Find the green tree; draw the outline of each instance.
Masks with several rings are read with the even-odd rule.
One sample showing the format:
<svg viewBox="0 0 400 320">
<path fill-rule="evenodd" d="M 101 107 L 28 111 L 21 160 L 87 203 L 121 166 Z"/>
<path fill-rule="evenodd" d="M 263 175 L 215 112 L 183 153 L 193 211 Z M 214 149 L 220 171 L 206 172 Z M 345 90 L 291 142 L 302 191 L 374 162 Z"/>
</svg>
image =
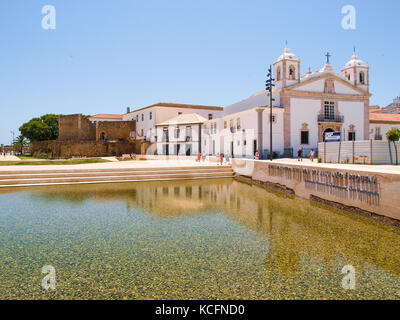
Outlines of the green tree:
<svg viewBox="0 0 400 320">
<path fill-rule="evenodd" d="M 400 129 L 396 128 L 394 128 L 392 129 L 386 133 L 387 138 L 389 142 L 393 142 L 395 150 L 396 158 L 396 165 L 398 165 L 398 152 L 396 142 L 400 140 Z"/>
<path fill-rule="evenodd" d="M 23 124 L 19 129 L 23 137 L 31 142 L 37 141 L 56 140 L 58 137 L 59 132 L 59 128 L 58 123 L 59 115 L 51 114 L 47 114 L 37 118 L 33 118 L 28 122 Z"/>
</svg>

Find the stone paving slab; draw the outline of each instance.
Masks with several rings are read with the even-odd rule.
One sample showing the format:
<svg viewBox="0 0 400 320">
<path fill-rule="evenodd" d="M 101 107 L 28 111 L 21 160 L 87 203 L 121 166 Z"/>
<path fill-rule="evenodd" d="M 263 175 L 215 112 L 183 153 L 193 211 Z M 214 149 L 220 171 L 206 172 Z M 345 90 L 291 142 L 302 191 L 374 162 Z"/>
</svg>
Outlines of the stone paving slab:
<svg viewBox="0 0 400 320">
<path fill-rule="evenodd" d="M 21 159 L 15 156 L 11 155 L 6 155 L 5 157 L 2 155 L 0 155 L 0 161 L 21 161 Z"/>
<path fill-rule="evenodd" d="M 280 164 L 301 165 L 305 167 L 310 167 L 310 166 L 314 167 L 334 169 L 354 170 L 366 172 L 372 172 L 394 174 L 400 174 L 400 166 L 390 165 L 372 165 L 350 164 L 338 164 L 324 163 L 320 163 L 316 160 L 312 161 L 308 159 L 303 159 L 303 161 L 299 161 L 296 159 L 276 159 L 271 163 Z M 257 161 L 269 162 L 271 161 L 265 160 L 252 160 Z"/>
</svg>

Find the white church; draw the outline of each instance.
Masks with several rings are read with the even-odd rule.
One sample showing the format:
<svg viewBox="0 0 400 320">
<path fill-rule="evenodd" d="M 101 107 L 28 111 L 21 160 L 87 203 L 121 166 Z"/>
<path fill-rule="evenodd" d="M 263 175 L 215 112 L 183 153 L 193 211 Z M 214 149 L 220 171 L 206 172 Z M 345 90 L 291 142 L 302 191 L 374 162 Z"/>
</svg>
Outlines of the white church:
<svg viewBox="0 0 400 320">
<path fill-rule="evenodd" d="M 305 75 L 301 75 L 301 60 L 286 46 L 283 53 L 274 64 L 275 87 L 273 91 L 273 152 L 278 156 L 291 157 L 301 146 L 305 153 L 312 149 L 316 150 L 318 143 L 323 141 L 326 132 L 341 132 L 342 141 L 353 140 L 369 140 L 369 100 L 371 96 L 369 92 L 369 66 L 357 57 L 355 51 L 350 61 L 346 63 L 339 75 L 329 63 L 329 54 L 327 54 L 327 63 L 321 70 L 314 72 L 308 71 Z M 225 107 L 221 117 L 204 122 L 202 140 L 200 148 L 210 155 L 218 153 L 230 154 L 235 157 L 253 157 L 256 151 L 265 157 L 269 154 L 270 128 L 270 110 L 269 103 L 270 99 L 267 92 L 263 91 L 235 104 Z"/>
<path fill-rule="evenodd" d="M 357 57 L 355 52 L 340 73 L 336 73 L 329 61 L 330 54 L 327 54 L 327 62 L 320 71 L 309 72 L 301 76 L 301 60 L 286 46 L 283 53 L 273 64 L 275 83 L 273 94 L 273 112 L 272 123 L 273 153 L 278 157 L 292 157 L 301 146 L 306 154 L 312 149 L 317 150 L 318 143 L 324 141 L 325 133 L 340 132 L 342 141 L 355 140 L 369 140 L 373 134 L 378 137 L 386 133 L 377 129 L 370 130 L 370 119 L 369 66 Z M 124 120 L 136 121 L 136 132 L 131 133 L 132 137 L 149 143 L 148 154 L 169 155 L 196 155 L 204 152 L 208 155 L 215 155 L 221 153 L 235 157 L 253 158 L 257 150 L 264 159 L 270 154 L 270 119 L 269 92 L 263 91 L 253 95 L 246 99 L 223 108 L 218 106 L 189 105 L 170 103 L 159 103 L 132 111 L 128 108 L 127 113 L 120 116 Z M 383 116 L 374 111 L 374 128 L 381 125 L 382 121 L 390 127 L 393 123 L 381 118 Z M 116 121 L 113 117 L 110 121 Z"/>
</svg>

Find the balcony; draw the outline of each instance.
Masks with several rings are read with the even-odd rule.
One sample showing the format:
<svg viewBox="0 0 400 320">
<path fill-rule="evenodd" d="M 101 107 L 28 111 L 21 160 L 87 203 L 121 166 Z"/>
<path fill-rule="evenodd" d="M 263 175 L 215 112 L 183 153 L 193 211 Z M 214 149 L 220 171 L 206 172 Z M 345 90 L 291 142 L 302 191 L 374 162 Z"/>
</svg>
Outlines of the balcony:
<svg viewBox="0 0 400 320">
<path fill-rule="evenodd" d="M 318 122 L 326 122 L 343 123 L 344 121 L 344 116 L 342 115 L 331 115 L 319 114 L 318 117 Z"/>
<path fill-rule="evenodd" d="M 375 135 L 375 140 L 383 140 L 383 139 L 382 135 L 378 134 Z"/>
</svg>

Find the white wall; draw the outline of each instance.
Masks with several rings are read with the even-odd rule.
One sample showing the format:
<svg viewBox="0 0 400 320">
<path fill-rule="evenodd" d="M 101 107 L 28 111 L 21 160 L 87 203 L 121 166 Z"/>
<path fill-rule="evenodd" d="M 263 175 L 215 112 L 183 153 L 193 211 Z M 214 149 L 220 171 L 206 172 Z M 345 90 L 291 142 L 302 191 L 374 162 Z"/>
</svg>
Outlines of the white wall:
<svg viewBox="0 0 400 320">
<path fill-rule="evenodd" d="M 159 107 L 155 106 L 150 108 L 142 110 L 134 111 L 128 114 L 124 114 L 124 120 L 136 120 L 136 116 L 138 115 L 138 121 L 136 125 L 139 140 L 140 138 L 142 128 L 144 134 L 148 138 L 151 134 L 151 141 L 154 141 L 155 133 L 155 125 L 162 122 L 166 121 L 179 115 L 179 113 L 185 114 L 189 114 L 196 113 L 202 116 L 207 119 L 209 114 L 212 114 L 214 118 L 220 117 L 224 111 L 212 110 L 204 110 L 184 108 L 168 107 Z M 150 112 L 152 112 L 152 120 L 150 120 Z M 144 116 L 144 121 L 142 121 L 142 113 Z"/>
<path fill-rule="evenodd" d="M 344 123 L 342 127 L 343 140 L 348 140 L 348 133 L 350 125 L 354 125 L 356 134 L 356 140 L 364 140 L 364 102 L 339 101 L 338 105 L 339 113 L 344 116 Z"/>
<path fill-rule="evenodd" d="M 187 146 L 191 144 L 191 155 L 197 155 L 199 151 L 199 124 L 187 124 L 183 125 L 179 125 L 180 131 L 179 137 L 176 138 L 174 134 L 176 126 L 172 125 L 168 126 L 169 138 L 169 143 L 162 141 L 163 137 L 163 132 L 164 126 L 156 126 L 157 140 L 157 151 L 158 155 L 164 155 L 163 149 L 163 145 L 169 144 L 169 155 L 176 155 L 174 148 L 176 144 L 180 144 L 180 149 L 178 155 L 186 155 Z M 187 125 L 191 127 L 191 134 L 192 138 L 190 142 L 186 142 L 186 129 Z"/>
<path fill-rule="evenodd" d="M 386 133 L 391 130 L 391 129 L 396 128 L 400 129 L 400 123 L 398 124 L 384 124 L 370 123 L 370 128 L 369 135 L 370 139 L 375 140 L 376 128 L 380 128 L 380 132 L 383 141 L 387 141 Z"/>
<path fill-rule="evenodd" d="M 293 149 L 294 155 L 300 146 L 301 146 L 305 149 L 316 149 L 319 141 L 318 128 L 318 114 L 320 114 L 321 106 L 321 100 L 311 99 L 291 98 L 290 107 L 291 105 L 291 146 Z M 309 145 L 301 145 L 301 131 L 304 123 L 308 124 L 309 134 Z"/>
</svg>

